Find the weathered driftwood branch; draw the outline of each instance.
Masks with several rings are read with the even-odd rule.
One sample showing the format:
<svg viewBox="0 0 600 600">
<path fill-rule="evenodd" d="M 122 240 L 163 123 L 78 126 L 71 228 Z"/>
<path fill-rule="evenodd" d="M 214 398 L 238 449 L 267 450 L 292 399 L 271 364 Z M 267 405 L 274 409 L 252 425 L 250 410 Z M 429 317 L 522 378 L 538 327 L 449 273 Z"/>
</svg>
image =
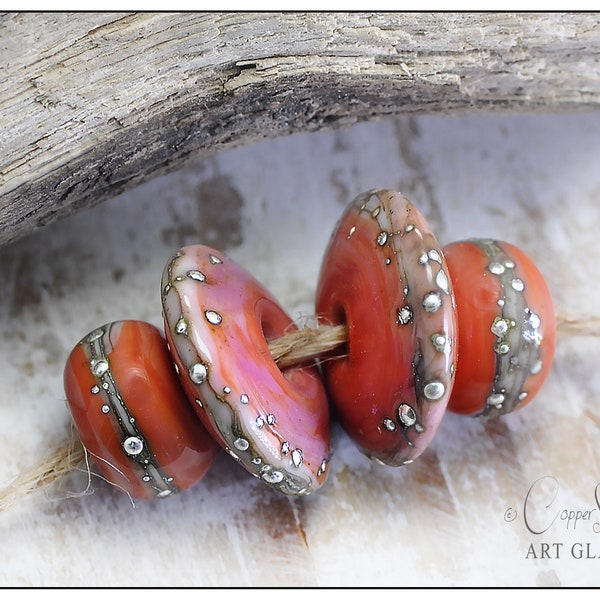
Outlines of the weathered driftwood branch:
<svg viewBox="0 0 600 600">
<path fill-rule="evenodd" d="M 600 53 L 600 14 L 475 14 L 258 13 L 96 14 L 15 13 L 0 17 L 0 245 L 80 208 L 91 205 L 178 164 L 191 154 L 206 156 L 216 151 L 268 137 L 351 124 L 356 121 L 411 112 L 448 112 L 459 109 L 570 110 L 600 106 L 600 75 L 596 58 Z"/>
</svg>

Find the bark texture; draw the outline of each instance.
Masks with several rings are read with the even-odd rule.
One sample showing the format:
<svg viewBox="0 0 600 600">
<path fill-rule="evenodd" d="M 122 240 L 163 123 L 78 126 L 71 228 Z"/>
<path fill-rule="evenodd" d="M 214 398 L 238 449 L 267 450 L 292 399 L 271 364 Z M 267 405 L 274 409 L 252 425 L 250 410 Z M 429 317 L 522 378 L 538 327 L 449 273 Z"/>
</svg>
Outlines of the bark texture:
<svg viewBox="0 0 600 600">
<path fill-rule="evenodd" d="M 235 146 L 290 133 L 351 125 L 359 121 L 409 113 L 449 113 L 460 110 L 548 111 L 595 109 L 600 105 L 600 15 L 592 13 L 256 13 L 13 13 L 0 16 L 0 244 L 5 244 L 75 210 L 92 205 L 178 165 L 191 155 L 203 156 Z"/>
</svg>

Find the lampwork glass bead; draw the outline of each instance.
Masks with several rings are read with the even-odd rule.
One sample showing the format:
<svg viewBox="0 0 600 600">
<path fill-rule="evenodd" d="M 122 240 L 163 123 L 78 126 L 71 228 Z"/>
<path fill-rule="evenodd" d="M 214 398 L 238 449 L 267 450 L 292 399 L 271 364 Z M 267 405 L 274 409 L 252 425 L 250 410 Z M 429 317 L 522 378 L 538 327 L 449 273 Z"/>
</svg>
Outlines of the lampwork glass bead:
<svg viewBox="0 0 600 600">
<path fill-rule="evenodd" d="M 347 209 L 337 224 L 323 259 L 316 296 L 316 312 L 324 323 L 335 325 L 345 324 L 348 332 L 348 345 L 335 360 L 324 360 L 322 366 L 328 391 L 342 424 L 349 435 L 367 455 L 389 465 L 408 463 L 421 454 L 431 441 L 443 417 L 452 387 L 455 362 L 456 315 L 451 283 L 442 251 L 424 218 L 410 202 L 397 192 L 378 190 L 359 196 Z"/>
<path fill-rule="evenodd" d="M 280 370 L 270 354 L 267 340 L 279 337 L 294 328 L 290 318 L 265 288 L 240 266 L 222 254 L 206 246 L 196 245 L 183 248 L 168 261 L 162 278 L 162 296 L 166 335 L 184 388 L 199 418 L 232 457 L 253 475 L 285 494 L 300 495 L 311 493 L 324 483 L 328 471 L 330 432 L 328 401 L 324 387 L 314 363 Z"/>
<path fill-rule="evenodd" d="M 68 405 L 82 442 L 106 479 L 135 498 L 144 499 L 163 497 L 190 487 L 202 479 L 221 449 L 204 428 L 189 405 L 176 374 L 162 334 L 156 327 L 140 321 L 118 321 L 100 327 L 83 338 L 69 354 L 64 373 L 64 384 Z"/>
<path fill-rule="evenodd" d="M 551 369 L 556 337 L 556 324 L 551 294 L 543 276 L 530 257 L 515 246 L 505 242 L 486 239 L 475 239 L 449 244 L 443 248 L 453 283 L 458 313 L 458 344 L 459 360 L 457 365 L 454 388 L 448 406 L 449 410 L 460 414 L 489 417 L 508 413 L 529 403 L 545 381 Z"/>
</svg>

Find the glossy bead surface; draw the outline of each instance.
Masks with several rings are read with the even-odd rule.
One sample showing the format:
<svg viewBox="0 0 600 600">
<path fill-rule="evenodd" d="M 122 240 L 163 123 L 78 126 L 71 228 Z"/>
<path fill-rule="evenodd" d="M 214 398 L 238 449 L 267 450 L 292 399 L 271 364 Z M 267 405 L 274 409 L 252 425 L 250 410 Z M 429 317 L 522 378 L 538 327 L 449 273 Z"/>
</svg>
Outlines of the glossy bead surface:
<svg viewBox="0 0 600 600">
<path fill-rule="evenodd" d="M 453 412 L 468 415 L 495 416 L 510 412 L 527 404 L 536 394 L 549 374 L 555 349 L 556 325 L 551 295 L 544 277 L 531 259 L 516 246 L 501 241 L 476 239 L 449 244 L 443 248 L 453 283 L 458 313 L 458 361 L 454 388 L 448 407 Z"/>
<path fill-rule="evenodd" d="M 197 245 L 185 247 L 168 262 L 163 274 L 162 293 L 166 335 L 184 387 L 199 417 L 227 451 L 252 474 L 281 492 L 291 495 L 307 494 L 319 488 L 325 481 L 328 470 L 330 430 L 327 395 L 314 363 L 280 370 L 270 354 L 267 340 L 279 337 L 293 328 L 292 321 L 264 287 L 231 259 L 209 247 Z"/>
<path fill-rule="evenodd" d="M 431 441 L 444 414 L 453 383 L 456 327 L 453 293 L 441 249 L 424 218 L 414 206 L 399 193 L 381 190 L 361 195 L 346 209 L 333 234 L 323 260 L 316 297 L 316 311 L 323 322 L 335 325 L 346 324 L 349 341 L 341 357 L 322 363 L 329 394 L 335 404 L 340 421 L 349 435 L 368 456 L 390 465 L 404 464 L 419 456 Z"/>
<path fill-rule="evenodd" d="M 200 481 L 215 460 L 220 448 L 204 428 L 191 409 L 177 377 L 161 331 L 150 324 L 138 321 L 119 321 L 102 326 L 84 337 L 71 352 L 64 371 L 64 385 L 68 404 L 82 442 L 107 480 L 135 498 L 146 499 L 164 497 L 187 488 Z"/>
</svg>

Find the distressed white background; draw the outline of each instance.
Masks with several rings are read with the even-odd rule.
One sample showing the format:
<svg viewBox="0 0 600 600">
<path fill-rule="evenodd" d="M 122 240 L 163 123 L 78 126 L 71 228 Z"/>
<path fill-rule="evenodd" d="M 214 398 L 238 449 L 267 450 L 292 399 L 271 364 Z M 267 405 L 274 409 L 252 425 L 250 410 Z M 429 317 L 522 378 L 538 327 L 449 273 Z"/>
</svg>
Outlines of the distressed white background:
<svg viewBox="0 0 600 600">
<path fill-rule="evenodd" d="M 572 115 L 504 116 L 500 115 L 426 116 L 363 124 L 344 131 L 299 135 L 234 150 L 152 181 L 124 195 L 0 250 L 0 484 L 9 485 L 14 476 L 38 462 L 70 432 L 62 386 L 62 368 L 70 350 L 85 333 L 108 321 L 136 317 L 161 326 L 159 286 L 163 263 L 182 245 L 196 242 L 214 245 L 244 265 L 276 295 L 295 318 L 310 315 L 320 260 L 331 231 L 346 204 L 357 194 L 375 186 L 401 190 L 426 215 L 442 244 L 466 237 L 494 237 L 516 243 L 537 260 L 554 294 L 557 313 L 600 314 L 598 266 L 600 262 L 600 113 Z M 456 586 L 471 585 L 584 586 L 600 585 L 600 508 L 594 492 L 600 481 L 600 340 L 592 338 L 560 337 L 553 372 L 538 398 L 521 412 L 489 424 L 448 414 L 431 448 L 412 466 L 394 469 L 371 464 L 336 426 L 330 477 L 323 490 L 301 501 L 278 496 L 223 455 L 203 481 L 180 496 L 132 507 L 126 496 L 95 479 L 95 493 L 73 498 L 68 495 L 86 488 L 85 474 L 77 474 L 0 514 L 0 584 L 10 586 L 312 586 L 317 585 Z M 558 512 L 559 516 L 544 534 L 535 535 L 524 526 L 523 504 L 530 487 L 543 476 L 547 485 L 532 499 L 531 528 L 544 529 Z M 562 509 L 596 511 L 575 526 L 559 519 Z M 553 496 L 550 476 L 559 481 L 559 492 L 548 510 L 543 508 Z M 549 557 L 541 558 L 541 543 L 548 544 Z"/>
</svg>

